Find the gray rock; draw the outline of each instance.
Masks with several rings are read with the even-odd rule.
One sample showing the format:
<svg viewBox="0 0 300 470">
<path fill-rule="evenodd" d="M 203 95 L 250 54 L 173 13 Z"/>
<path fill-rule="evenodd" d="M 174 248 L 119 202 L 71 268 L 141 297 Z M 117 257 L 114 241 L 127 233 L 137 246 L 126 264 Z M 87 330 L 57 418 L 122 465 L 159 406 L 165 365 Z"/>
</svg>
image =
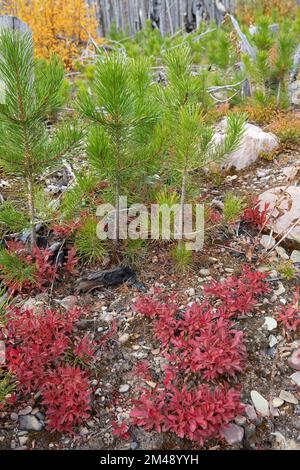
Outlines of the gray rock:
<svg viewBox="0 0 300 470">
<path fill-rule="evenodd" d="M 294 250 L 291 255 L 291 261 L 294 263 L 300 263 L 300 251 L 298 250 Z"/>
<path fill-rule="evenodd" d="M 244 436 L 244 430 L 242 427 L 235 424 L 231 423 L 227 425 L 229 426 L 224 427 L 222 431 L 223 436 L 227 443 L 231 445 L 237 443 L 241 442 Z"/>
<path fill-rule="evenodd" d="M 122 393 L 127 393 L 129 391 L 130 387 L 130 385 L 128 384 L 122 384 L 119 388 L 119 392 Z"/>
<path fill-rule="evenodd" d="M 298 403 L 298 399 L 291 393 L 287 391 L 283 390 L 281 390 L 279 397 L 280 398 L 286 402 L 289 403 L 297 405 Z"/>
<path fill-rule="evenodd" d="M 300 370 L 299 372 L 295 372 L 295 373 L 291 375 L 291 378 L 294 383 L 297 384 L 298 387 L 300 387 Z"/>
<path fill-rule="evenodd" d="M 35 431 L 38 432 L 42 430 L 43 429 L 43 425 L 35 416 L 31 415 L 27 415 L 25 416 L 19 416 L 19 426 L 21 430 Z"/>
</svg>

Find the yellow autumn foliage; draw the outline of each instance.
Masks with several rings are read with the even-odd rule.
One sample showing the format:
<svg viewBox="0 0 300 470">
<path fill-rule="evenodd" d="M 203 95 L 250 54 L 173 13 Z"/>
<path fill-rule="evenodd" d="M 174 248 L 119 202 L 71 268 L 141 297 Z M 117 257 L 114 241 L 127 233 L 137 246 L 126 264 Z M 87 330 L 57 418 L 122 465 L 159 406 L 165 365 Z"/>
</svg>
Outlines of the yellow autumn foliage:
<svg viewBox="0 0 300 470">
<path fill-rule="evenodd" d="M 67 68 L 71 68 L 75 58 L 82 53 L 90 37 L 95 39 L 97 35 L 97 26 L 96 13 L 94 9 L 88 6 L 86 0 L 7 0 L 3 2 L 1 14 L 7 14 L 16 16 L 27 24 L 32 29 L 35 46 L 36 56 L 48 59 L 52 53 L 58 54 L 63 60 Z"/>
</svg>

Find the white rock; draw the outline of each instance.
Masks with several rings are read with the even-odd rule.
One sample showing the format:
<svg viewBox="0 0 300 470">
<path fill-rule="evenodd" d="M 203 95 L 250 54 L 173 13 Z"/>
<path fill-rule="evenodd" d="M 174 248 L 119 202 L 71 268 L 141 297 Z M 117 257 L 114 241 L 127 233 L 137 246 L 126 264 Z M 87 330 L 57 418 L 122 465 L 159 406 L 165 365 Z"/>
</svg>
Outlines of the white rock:
<svg viewBox="0 0 300 470">
<path fill-rule="evenodd" d="M 298 403 L 298 399 L 291 393 L 287 391 L 283 390 L 281 390 L 279 397 L 280 398 L 286 402 L 297 405 Z"/>
<path fill-rule="evenodd" d="M 119 392 L 122 393 L 127 393 L 129 391 L 130 387 L 130 385 L 128 384 L 122 384 L 119 388 Z"/>
<path fill-rule="evenodd" d="M 122 345 L 123 344 L 127 343 L 130 338 L 130 335 L 127 333 L 125 333 L 119 337 L 119 341 Z"/>
<path fill-rule="evenodd" d="M 260 244 L 267 250 L 271 249 L 274 245 L 275 245 L 276 241 L 272 236 L 267 235 L 263 235 L 260 240 Z"/>
<path fill-rule="evenodd" d="M 291 255 L 291 261 L 294 263 L 300 263 L 300 251 L 298 250 L 294 250 Z"/>
<path fill-rule="evenodd" d="M 270 348 L 274 347 L 278 342 L 277 338 L 273 335 L 270 335 L 269 338 L 269 344 Z"/>
<path fill-rule="evenodd" d="M 28 405 L 29 406 L 27 406 L 18 413 L 19 415 L 20 416 L 24 416 L 30 414 L 32 411 L 32 407 Z"/>
<path fill-rule="evenodd" d="M 296 372 L 293 374 L 291 376 L 292 381 L 297 384 L 298 387 L 300 387 L 300 371 L 298 372 Z"/>
<path fill-rule="evenodd" d="M 257 160 L 257 159 L 262 152 L 270 152 L 278 147 L 279 143 L 277 137 L 270 133 L 265 132 L 260 128 L 252 124 L 246 124 L 245 128 L 245 132 L 238 149 L 227 156 L 226 160 L 223 166 L 227 169 L 233 167 L 239 170 L 241 170 L 247 167 Z M 227 123 L 226 119 L 225 119 L 219 123 L 217 131 L 212 140 L 218 145 L 224 142 Z"/>
<path fill-rule="evenodd" d="M 266 327 L 268 331 L 271 331 L 277 328 L 277 320 L 272 317 L 265 317 L 265 321 L 263 325 L 263 327 Z"/>
<path fill-rule="evenodd" d="M 274 291 L 274 294 L 279 297 L 280 295 L 284 294 L 286 290 L 281 282 L 279 282 L 278 289 Z"/>
<path fill-rule="evenodd" d="M 202 268 L 201 270 L 200 268 L 200 275 L 206 277 L 204 276 L 209 276 L 210 274 L 210 273 L 209 269 Z"/>
<path fill-rule="evenodd" d="M 284 248 L 280 246 L 277 246 L 275 249 L 277 253 L 280 257 L 281 258 L 285 260 L 288 260 L 289 258 L 289 256 Z"/>
<path fill-rule="evenodd" d="M 254 406 L 257 411 L 258 412 L 262 415 L 265 416 L 269 416 L 270 414 L 268 401 L 258 392 L 256 390 L 252 390 L 250 396 L 251 394 L 251 399 Z"/>
<path fill-rule="evenodd" d="M 284 401 L 284 400 L 278 397 L 274 397 L 272 401 L 273 407 L 276 408 L 277 408 L 283 405 Z"/>
<path fill-rule="evenodd" d="M 260 209 L 263 209 L 266 203 L 270 205 L 268 210 L 271 215 L 268 220 L 268 227 L 278 234 L 283 235 L 290 231 L 286 238 L 296 241 L 300 243 L 300 223 L 293 227 L 295 223 L 300 217 L 300 186 L 290 186 L 286 188 L 283 186 L 272 189 L 269 189 L 259 196 L 260 205 Z"/>
</svg>

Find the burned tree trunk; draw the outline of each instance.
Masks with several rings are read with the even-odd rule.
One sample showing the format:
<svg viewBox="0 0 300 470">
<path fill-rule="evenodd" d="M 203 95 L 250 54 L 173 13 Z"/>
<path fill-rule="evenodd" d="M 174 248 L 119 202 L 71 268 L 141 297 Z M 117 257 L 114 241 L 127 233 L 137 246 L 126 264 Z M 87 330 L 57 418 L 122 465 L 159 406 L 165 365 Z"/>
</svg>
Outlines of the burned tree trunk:
<svg viewBox="0 0 300 470">
<path fill-rule="evenodd" d="M 99 28 L 102 35 L 107 35 L 113 26 L 118 30 L 133 35 L 138 31 L 145 26 L 147 19 L 151 20 L 153 26 L 159 29 L 162 35 L 173 34 L 180 29 L 188 32 L 198 28 L 202 21 L 214 21 L 218 24 L 221 23 L 226 12 L 234 12 L 236 0 L 94 0 L 97 4 L 98 16 L 100 25 Z"/>
</svg>

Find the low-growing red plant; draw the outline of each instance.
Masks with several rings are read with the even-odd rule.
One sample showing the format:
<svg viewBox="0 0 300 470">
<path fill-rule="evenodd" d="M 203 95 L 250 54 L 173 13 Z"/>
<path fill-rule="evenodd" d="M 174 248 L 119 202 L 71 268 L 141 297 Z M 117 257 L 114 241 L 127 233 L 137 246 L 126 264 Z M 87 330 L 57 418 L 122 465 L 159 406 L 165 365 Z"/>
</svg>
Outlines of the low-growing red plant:
<svg viewBox="0 0 300 470">
<path fill-rule="evenodd" d="M 277 317 L 277 321 L 283 325 L 288 332 L 292 331 L 296 332 L 299 327 L 300 323 L 300 316 L 299 295 L 299 291 L 295 291 L 293 302 L 286 306 L 283 306 L 278 313 Z"/>
<path fill-rule="evenodd" d="M 46 407 L 47 426 L 49 430 L 53 431 L 73 433 L 75 427 L 81 425 L 85 420 L 89 418 L 91 409 L 91 391 L 89 385 L 88 375 L 78 367 L 74 367 L 67 365 L 58 367 L 47 375 L 47 379 L 42 385 L 41 390 L 43 399 L 42 404 Z"/>
<path fill-rule="evenodd" d="M 80 310 L 76 308 L 66 312 L 62 312 L 48 309 L 38 312 L 28 309 L 24 310 L 13 308 L 7 314 L 8 321 L 6 326 L 7 336 L 7 342 L 6 355 L 10 371 L 16 375 L 21 389 L 24 393 L 36 392 L 45 380 L 45 377 L 49 371 L 56 363 L 62 359 L 70 345 L 70 335 L 74 329 L 74 324 L 78 319 L 80 314 Z"/>
<path fill-rule="evenodd" d="M 154 429 L 158 432 L 171 431 L 175 433 L 181 438 L 189 438 L 203 445 L 206 440 L 215 437 L 223 437 L 222 431 L 227 424 L 243 411 L 243 406 L 240 402 L 240 391 L 229 387 L 227 379 L 243 371 L 246 361 L 246 347 L 244 341 L 244 333 L 235 328 L 231 318 L 251 311 L 256 304 L 260 295 L 268 291 L 266 275 L 244 267 L 239 277 L 233 276 L 222 282 L 214 281 L 205 287 L 205 295 L 202 303 L 196 302 L 186 308 L 179 307 L 174 296 L 168 297 L 164 300 L 155 295 L 139 298 L 133 306 L 133 310 L 144 315 L 153 321 L 153 332 L 155 339 L 161 343 L 161 353 L 167 361 L 164 370 L 164 379 L 151 390 L 143 388 L 139 398 L 133 401 L 134 406 L 131 412 L 132 423 L 148 430 Z"/>
<path fill-rule="evenodd" d="M 218 302 L 219 313 L 224 317 L 228 318 L 247 313 L 251 311 L 255 305 L 259 296 L 264 293 L 267 293 L 269 289 L 266 280 L 267 274 L 251 270 L 245 265 L 240 276 L 232 276 L 222 282 L 213 280 L 210 284 L 204 286 L 205 295 L 211 302 L 211 297 Z"/>
<path fill-rule="evenodd" d="M 251 207 L 245 207 L 243 215 L 242 220 L 247 224 L 257 229 L 259 229 L 264 226 L 268 219 L 270 210 L 269 209 L 269 204 L 265 203 L 263 208 L 260 207 L 260 200 L 256 199 L 252 201 Z"/>
<path fill-rule="evenodd" d="M 113 435 L 122 439 L 128 440 L 130 437 L 129 430 L 129 426 L 123 421 L 119 424 L 118 422 L 114 421 L 112 423 L 113 430 L 112 435 Z"/>
<path fill-rule="evenodd" d="M 49 429 L 71 433 L 74 431 L 74 427 L 82 423 L 89 416 L 90 408 L 90 390 L 88 378 L 86 372 L 67 363 L 74 357 L 74 363 L 87 364 L 92 358 L 94 353 L 91 341 L 86 334 L 83 338 L 77 337 L 73 338 L 75 325 L 81 313 L 79 309 L 75 308 L 68 311 L 58 311 L 49 309 L 36 311 L 29 309 L 24 310 L 13 308 L 8 311 L 4 337 L 7 343 L 6 352 L 7 366 L 9 371 L 14 374 L 18 382 L 19 391 L 26 394 L 40 391 L 42 396 L 42 402 L 46 409 L 47 423 Z"/>
<path fill-rule="evenodd" d="M 221 387 L 217 387 L 211 388 L 207 385 L 202 385 L 197 388 L 189 390 L 186 385 L 181 388 L 171 384 L 169 384 L 163 389 L 158 388 L 150 391 L 145 389 L 138 400 L 134 400 L 134 407 L 131 412 L 132 424 L 142 426 L 148 431 L 155 429 L 158 432 L 173 431 L 179 438 L 188 438 L 197 442 L 202 446 L 207 439 L 215 437 L 221 437 L 221 429 L 238 415 L 242 413 L 244 408 L 240 401 L 240 394 L 238 390 Z"/>
</svg>

